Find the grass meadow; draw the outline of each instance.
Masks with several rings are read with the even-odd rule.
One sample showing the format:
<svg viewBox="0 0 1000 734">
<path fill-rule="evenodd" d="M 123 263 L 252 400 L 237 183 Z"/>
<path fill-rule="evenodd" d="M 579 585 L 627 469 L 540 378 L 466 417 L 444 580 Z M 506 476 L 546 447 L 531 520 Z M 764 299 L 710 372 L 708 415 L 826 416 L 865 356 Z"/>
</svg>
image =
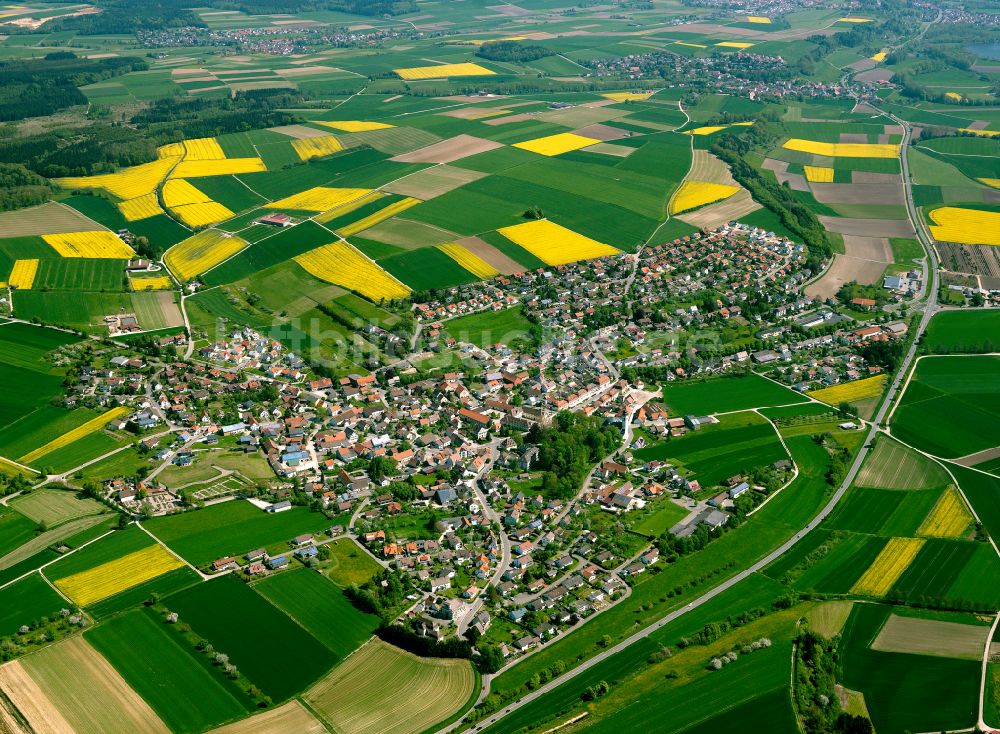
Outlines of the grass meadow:
<svg viewBox="0 0 1000 734">
<path fill-rule="evenodd" d="M 724 377 L 668 383 L 663 386 L 663 401 L 674 415 L 702 415 L 751 409 L 761 407 L 770 407 L 807 402 L 804 397 L 761 376 L 752 373 L 742 377 Z"/>
</svg>

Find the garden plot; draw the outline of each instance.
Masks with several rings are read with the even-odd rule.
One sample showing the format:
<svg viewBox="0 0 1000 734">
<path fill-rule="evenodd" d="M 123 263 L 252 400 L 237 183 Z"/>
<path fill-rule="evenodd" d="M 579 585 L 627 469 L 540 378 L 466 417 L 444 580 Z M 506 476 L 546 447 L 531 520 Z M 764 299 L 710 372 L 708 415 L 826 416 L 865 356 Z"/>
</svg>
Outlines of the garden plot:
<svg viewBox="0 0 1000 734">
<path fill-rule="evenodd" d="M 981 660 L 986 643 L 990 627 L 985 625 L 925 619 L 891 614 L 871 645 L 871 649 L 886 652 L 906 653 L 972 660 Z"/>
</svg>

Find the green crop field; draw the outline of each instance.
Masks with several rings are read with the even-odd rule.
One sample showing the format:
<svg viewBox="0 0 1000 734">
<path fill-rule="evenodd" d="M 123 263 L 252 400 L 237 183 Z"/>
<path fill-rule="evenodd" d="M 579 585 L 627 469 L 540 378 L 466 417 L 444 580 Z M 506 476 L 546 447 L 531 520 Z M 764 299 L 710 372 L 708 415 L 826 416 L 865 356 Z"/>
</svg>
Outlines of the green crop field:
<svg viewBox="0 0 1000 734">
<path fill-rule="evenodd" d="M 688 514 L 688 510 L 667 499 L 663 499 L 656 503 L 651 511 L 640 517 L 630 528 L 634 532 L 646 535 L 652 538 L 658 537 Z"/>
<path fill-rule="evenodd" d="M 179 555 L 195 565 L 203 565 L 225 556 L 238 556 L 257 547 L 290 550 L 289 541 L 300 534 L 321 532 L 332 524 L 323 514 L 296 507 L 281 513 L 266 513 L 247 502 L 236 500 L 176 515 L 154 518 L 145 522 L 144 526 Z"/>
<path fill-rule="evenodd" d="M 701 415 L 742 410 L 758 407 L 769 407 L 806 402 L 805 398 L 793 391 L 755 374 L 750 374 L 744 377 L 724 377 L 711 379 L 674 382 L 663 385 L 663 401 L 674 415 Z"/>
<path fill-rule="evenodd" d="M 0 516 L 0 559 L 10 552 L 16 549 L 35 536 L 38 526 L 37 522 L 32 520 L 16 511 L 5 508 Z"/>
<path fill-rule="evenodd" d="M 228 576 L 194 586 L 164 600 L 164 605 L 174 612 L 199 635 L 210 641 L 217 651 L 224 651 L 244 675 L 277 702 L 296 694 L 329 670 L 336 660 L 336 656 L 309 633 L 248 586 L 234 577 Z"/>
<path fill-rule="evenodd" d="M 498 343 L 510 345 L 513 341 L 530 339 L 532 324 L 523 316 L 522 307 L 513 308 L 498 312 L 489 311 L 460 317 L 446 321 L 445 328 L 448 334 L 457 340 L 471 343 L 483 348 Z"/>
<path fill-rule="evenodd" d="M 924 599 L 933 600 L 944 599 L 955 581 L 961 573 L 976 551 L 976 544 L 971 542 L 947 540 L 932 538 L 927 540 L 915 558 L 896 582 L 890 593 L 891 598 L 901 598 L 908 602 Z M 980 592 L 964 600 L 975 605 L 979 609 L 992 610 L 999 593 L 994 589 L 984 588 Z"/>
<path fill-rule="evenodd" d="M 919 526 L 938 500 L 942 490 L 916 490 L 909 492 L 854 487 L 838 506 L 827 522 L 828 528 L 881 535 L 886 537 L 914 535 Z"/>
<path fill-rule="evenodd" d="M 723 416 L 718 424 L 707 425 L 682 437 L 670 439 L 634 452 L 636 459 L 646 461 L 668 459 L 690 471 L 704 488 L 723 483 L 727 478 L 787 458 L 786 453 L 773 426 L 769 422 L 753 413 Z"/>
<path fill-rule="evenodd" d="M 345 588 L 353 584 L 362 585 L 383 569 L 367 552 L 363 550 L 351 539 L 341 538 L 327 545 L 331 552 L 330 564 L 324 570 L 328 577 L 340 587 Z"/>
<path fill-rule="evenodd" d="M 78 258 L 40 259 L 32 289 L 69 290 L 85 290 L 90 291 L 105 290 L 120 291 L 124 290 L 125 272 L 125 261 L 121 260 Z"/>
<path fill-rule="evenodd" d="M 195 657 L 198 653 L 191 649 L 176 631 L 151 610 L 143 609 L 118 616 L 88 631 L 86 638 L 113 666 L 175 733 L 182 734 L 198 732 L 247 714 L 248 707 L 237 698 L 238 689 L 227 681 L 221 671 Z"/>
<path fill-rule="evenodd" d="M 344 658 L 363 644 L 378 626 L 380 622 L 378 617 L 358 611 L 346 598 L 340 588 L 321 574 L 304 568 L 266 578 L 253 588 L 289 615 L 336 654 L 338 658 Z"/>
<path fill-rule="evenodd" d="M 22 625 L 30 625 L 45 617 L 55 616 L 59 611 L 67 606 L 67 602 L 38 574 L 32 574 L 17 582 L 0 590 L 0 636 L 4 637 L 15 634 Z"/>
<path fill-rule="evenodd" d="M 875 536 L 850 533 L 834 545 L 832 550 L 798 577 L 793 587 L 804 590 L 813 590 L 827 593 L 842 594 L 848 593 L 854 584 L 868 568 L 885 546 L 887 539 Z"/>
<path fill-rule="evenodd" d="M 437 288 L 448 288 L 476 281 L 477 277 L 463 268 L 451 258 L 436 248 L 424 248 L 382 259 L 379 263 L 385 270 L 417 292 L 426 291 Z"/>
<path fill-rule="evenodd" d="M 40 524 L 54 526 L 66 521 L 89 515 L 104 513 L 106 509 L 102 504 L 88 497 L 79 496 L 76 492 L 53 489 L 45 489 L 19 497 L 11 504 L 19 512 Z"/>
<path fill-rule="evenodd" d="M 980 665 L 975 661 L 899 653 L 873 651 L 868 648 L 888 617 L 891 607 L 869 604 L 855 604 L 846 626 L 840 648 L 844 686 L 862 692 L 876 730 L 885 734 L 897 734 L 906 730 L 919 731 L 962 729 L 974 725 L 977 715 Z"/>
<path fill-rule="evenodd" d="M 946 311 L 936 314 L 931 321 L 923 338 L 923 343 L 930 352 L 942 354 L 951 353 L 982 352 L 993 352 L 1000 351 L 1000 309 L 988 310 L 964 310 Z"/>
<path fill-rule="evenodd" d="M 891 427 L 893 434 L 912 446 L 943 457 L 957 457 L 1000 445 L 1000 395 L 995 388 L 1000 382 L 1000 357 L 937 357 L 920 359 L 910 382 L 892 418 Z"/>
<path fill-rule="evenodd" d="M 138 527 L 127 527 L 91 544 L 47 567 L 44 571 L 46 577 L 52 581 L 62 579 L 122 557 L 130 553 L 152 546 L 155 542 Z"/>
<path fill-rule="evenodd" d="M 923 489 L 943 486 L 948 483 L 949 479 L 946 473 L 940 466 L 905 446 L 888 438 L 879 438 L 875 450 L 870 454 L 856 480 L 859 486 L 886 489 Z"/>
<path fill-rule="evenodd" d="M 955 464 L 949 464 L 949 469 L 954 476 L 973 509 L 985 528 L 994 539 L 1000 538 L 1000 477 L 996 477 Z"/>
<path fill-rule="evenodd" d="M 97 620 L 106 618 L 148 602 L 154 595 L 161 598 L 180 591 L 201 581 L 197 573 L 186 566 L 170 571 L 144 583 L 139 584 L 87 606 L 86 611 Z"/>
<path fill-rule="evenodd" d="M 60 347 L 78 341 L 80 337 L 63 332 L 20 323 L 8 322 L 0 325 L 0 381 L 9 388 L 0 395 L 0 427 L 6 427 L 15 423 L 28 424 L 36 411 L 47 411 L 49 401 L 60 392 L 62 379 L 58 372 L 45 362 L 45 355 Z M 0 453 L 15 458 L 20 455 L 7 451 L 10 442 L 0 439 Z M 15 432 L 5 431 L 12 439 Z"/>
<path fill-rule="evenodd" d="M 468 660 L 425 658 L 418 657 L 377 639 L 373 639 L 305 694 L 304 698 L 310 707 L 332 730 L 353 734 L 376 734 L 387 731 L 403 734 L 418 734 L 447 718 L 467 704 L 477 689 L 477 679 Z"/>
</svg>

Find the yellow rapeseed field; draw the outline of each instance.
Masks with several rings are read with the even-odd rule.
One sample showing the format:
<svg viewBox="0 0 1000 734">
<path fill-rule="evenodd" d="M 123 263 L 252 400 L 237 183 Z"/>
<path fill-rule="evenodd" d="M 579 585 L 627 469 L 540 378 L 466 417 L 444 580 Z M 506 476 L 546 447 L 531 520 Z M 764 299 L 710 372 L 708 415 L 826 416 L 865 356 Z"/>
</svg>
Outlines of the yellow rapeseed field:
<svg viewBox="0 0 1000 734">
<path fill-rule="evenodd" d="M 720 126 L 703 126 L 684 131 L 683 134 L 690 135 L 709 135 L 722 130 L 726 129 L 729 125 L 722 125 Z"/>
<path fill-rule="evenodd" d="M 873 55 L 870 59 L 878 62 L 883 62 L 887 56 L 887 52 L 883 50 Z"/>
<path fill-rule="evenodd" d="M 604 93 L 600 96 L 619 102 L 632 101 L 639 101 L 648 99 L 655 93 L 651 91 L 649 92 L 618 92 Z"/>
<path fill-rule="evenodd" d="M 164 202 L 172 212 L 185 224 L 191 227 L 197 227 L 211 225 L 230 218 L 235 215 L 230 209 L 212 199 L 187 181 L 182 179 L 171 179 L 164 184 L 163 191 Z"/>
<path fill-rule="evenodd" d="M 31 289 L 37 272 L 39 259 L 20 259 L 15 261 L 8 282 L 9 286 L 24 290 Z"/>
<path fill-rule="evenodd" d="M 180 280 L 189 280 L 203 273 L 244 249 L 248 243 L 240 237 L 215 230 L 205 230 L 171 247 L 164 256 L 164 262 Z"/>
<path fill-rule="evenodd" d="M 792 138 L 784 143 L 783 148 L 830 157 L 895 158 L 899 156 L 899 144 L 830 143 Z"/>
<path fill-rule="evenodd" d="M 55 234 L 49 234 L 43 235 L 43 239 L 63 257 L 109 259 L 129 259 L 136 253 L 110 230 L 97 231 Z"/>
<path fill-rule="evenodd" d="M 137 166 L 130 167 L 116 173 L 87 176 L 58 178 L 53 179 L 59 186 L 69 189 L 103 189 L 123 200 L 133 199 L 154 192 L 159 184 L 163 180 L 179 160 L 175 157 L 170 157 Z"/>
<path fill-rule="evenodd" d="M 451 258 L 463 268 L 479 278 L 486 279 L 499 275 L 499 271 L 477 255 L 458 243 L 448 243 L 436 247 Z"/>
<path fill-rule="evenodd" d="M 171 174 L 170 178 L 192 178 L 225 175 L 234 175 L 267 171 L 266 167 L 260 158 L 234 158 L 230 159 L 193 161 L 183 161 L 177 165 Z"/>
<path fill-rule="evenodd" d="M 130 278 L 130 285 L 134 291 L 157 290 L 170 290 L 173 286 L 173 281 L 167 276 L 157 276 L 153 277 L 144 277 Z"/>
<path fill-rule="evenodd" d="M 502 228 L 497 231 L 511 241 L 529 251 L 548 265 L 557 265 L 618 254 L 620 251 L 616 248 L 597 241 L 568 229 L 546 219 L 542 219 Z"/>
<path fill-rule="evenodd" d="M 582 148 L 601 142 L 600 140 L 571 133 L 561 133 L 553 135 L 512 144 L 515 147 L 547 156 L 554 156 Z"/>
<path fill-rule="evenodd" d="M 945 95 L 946 97 L 955 101 L 962 101 L 962 95 L 954 92 L 946 92 Z"/>
<path fill-rule="evenodd" d="M 963 128 L 958 129 L 963 132 L 968 133 L 974 134 L 978 136 L 991 137 L 1000 136 L 1000 131 L 988 130 L 982 130 Z"/>
<path fill-rule="evenodd" d="M 930 212 L 929 216 L 935 224 L 930 227 L 932 235 L 939 241 L 967 244 L 1000 245 L 1000 213 L 954 207 L 941 207 Z"/>
<path fill-rule="evenodd" d="M 357 198 L 338 205 L 330 209 L 315 217 L 314 220 L 319 223 L 326 223 L 352 212 L 385 196 L 382 192 L 374 190 Z"/>
<path fill-rule="evenodd" d="M 890 539 L 871 565 L 855 583 L 851 589 L 851 593 L 869 596 L 884 596 L 892 587 L 913 561 L 925 542 L 924 538 L 905 538 L 895 537 Z"/>
<path fill-rule="evenodd" d="M 308 160 L 313 158 L 327 156 L 344 149 L 338 139 L 333 134 L 319 137 L 298 139 L 291 140 L 292 146 L 301 160 Z"/>
<path fill-rule="evenodd" d="M 923 521 L 917 531 L 917 535 L 923 535 L 942 538 L 958 538 L 966 534 L 973 518 L 955 487 L 948 487 L 939 499 L 932 510 Z"/>
<path fill-rule="evenodd" d="M 55 581 L 55 585 L 78 606 L 86 606 L 156 578 L 168 572 L 185 565 L 160 545 L 156 544 L 92 568 Z"/>
<path fill-rule="evenodd" d="M 976 179 L 983 183 L 991 187 L 1000 189 L 1000 178 L 980 178 Z"/>
<path fill-rule="evenodd" d="M 726 199 L 738 192 L 740 187 L 731 185 L 696 181 L 685 181 L 675 195 L 670 204 L 671 214 L 681 213 L 708 204 Z"/>
<path fill-rule="evenodd" d="M 852 402 L 876 397 L 882 394 L 886 379 L 886 375 L 877 376 L 858 380 L 808 392 L 809 396 L 828 404 L 835 406 L 843 402 Z"/>
<path fill-rule="evenodd" d="M 805 165 L 804 170 L 805 176 L 808 182 L 829 183 L 834 182 L 834 169 L 830 167 L 821 167 Z"/>
<path fill-rule="evenodd" d="M 346 242 L 335 242 L 320 247 L 295 257 L 295 261 L 308 272 L 318 279 L 353 290 L 375 301 L 406 298 L 410 292 L 409 288 L 395 279 L 374 262 Z"/>
<path fill-rule="evenodd" d="M 702 44 L 691 43 L 687 42 L 678 41 L 673 45 L 680 45 L 688 47 L 701 48 L 707 48 L 707 46 Z"/>
<path fill-rule="evenodd" d="M 747 22 L 753 23 L 764 24 L 771 24 L 772 22 L 770 18 L 762 16 L 747 16 Z"/>
<path fill-rule="evenodd" d="M 213 200 L 187 181 L 182 179 L 171 179 L 164 184 L 162 192 L 164 202 L 169 208 L 198 203 L 206 203 Z"/>
<path fill-rule="evenodd" d="M 856 17 L 843 17 L 838 19 L 839 22 L 858 23 L 866 23 L 875 22 L 871 19 L 868 19 Z"/>
<path fill-rule="evenodd" d="M 115 407 L 95 417 L 34 450 L 20 457 L 17 461 L 22 464 L 29 464 L 47 455 L 76 441 L 100 430 L 111 421 L 131 413 L 130 409 L 126 407 Z"/>
<path fill-rule="evenodd" d="M 160 146 L 157 149 L 157 155 L 159 159 L 174 157 L 181 158 L 185 155 L 185 148 L 183 143 L 178 142 L 176 143 L 171 143 Z"/>
<path fill-rule="evenodd" d="M 123 201 L 117 203 L 117 207 L 127 221 L 131 222 L 146 219 L 164 213 L 159 204 L 156 193 L 154 192 L 138 197 Z"/>
<path fill-rule="evenodd" d="M 358 200 L 373 193 L 371 189 L 315 187 L 274 202 L 268 205 L 269 208 L 306 211 L 324 212 Z"/>
<path fill-rule="evenodd" d="M 380 122 L 351 120 L 344 120 L 340 121 L 316 121 L 314 123 L 349 133 L 393 128 L 394 125 Z"/>
<path fill-rule="evenodd" d="M 449 77 L 495 75 L 493 71 L 474 63 L 454 63 L 419 67 L 399 68 L 393 70 L 404 80 L 416 80 Z"/>
<path fill-rule="evenodd" d="M 358 233 L 370 228 L 383 221 L 401 212 L 422 202 L 420 200 L 412 197 L 407 197 L 393 203 L 386 207 L 364 218 L 335 231 L 340 237 L 347 237 Z"/>
<path fill-rule="evenodd" d="M 715 44 L 718 47 L 723 47 L 741 49 L 752 47 L 755 44 L 746 42 L 739 42 L 728 41 Z"/>
<path fill-rule="evenodd" d="M 221 160 L 226 158 L 226 155 L 214 137 L 207 137 L 188 140 L 184 141 L 183 145 L 185 152 L 184 161 L 190 161 Z"/>
</svg>

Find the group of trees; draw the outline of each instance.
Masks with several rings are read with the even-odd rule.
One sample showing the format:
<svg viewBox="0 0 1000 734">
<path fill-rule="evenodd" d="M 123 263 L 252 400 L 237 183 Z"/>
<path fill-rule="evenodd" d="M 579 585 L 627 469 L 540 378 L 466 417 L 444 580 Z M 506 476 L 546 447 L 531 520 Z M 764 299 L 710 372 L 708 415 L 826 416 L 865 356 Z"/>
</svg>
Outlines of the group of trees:
<svg viewBox="0 0 1000 734">
<path fill-rule="evenodd" d="M 832 249 L 823 226 L 811 210 L 796 199 L 791 190 L 768 179 L 745 158 L 751 150 L 769 148 L 781 136 L 787 137 L 785 128 L 779 121 L 763 119 L 757 124 L 748 128 L 740 135 L 721 135 L 718 141 L 712 146 L 711 151 L 729 165 L 735 179 L 751 192 L 754 199 L 775 213 L 785 227 L 799 238 L 806 246 L 809 252 L 804 266 L 813 272 L 819 272 L 823 262 L 832 256 Z"/>
<path fill-rule="evenodd" d="M 504 62 L 528 62 L 554 55 L 553 51 L 542 46 L 522 44 L 515 41 L 498 41 L 483 44 L 477 49 L 476 56 L 490 60 Z"/>
<path fill-rule="evenodd" d="M 609 455 L 619 446 L 621 439 L 619 431 L 596 417 L 585 416 L 569 412 L 559 412 L 551 426 L 543 428 L 537 425 L 532 428 L 527 437 L 527 442 L 538 445 L 539 451 L 536 467 L 547 474 L 542 478 L 547 489 L 566 499 L 573 497 L 579 490 L 587 474 L 594 465 Z"/>
<path fill-rule="evenodd" d="M 843 711 L 836 690 L 836 676 L 838 665 L 837 642 L 820 637 L 807 629 L 802 632 L 796 640 L 794 674 L 794 702 L 802 721 L 804 730 L 814 734 L 871 734 L 873 730 L 870 720 L 863 716 L 850 715 Z"/>
<path fill-rule="evenodd" d="M 80 58 L 69 52 L 54 52 L 41 59 L 15 60 L 0 63 L 0 121 L 22 120 L 29 117 L 46 116 L 75 105 L 87 104 L 87 99 L 78 87 L 90 84 L 133 71 L 145 70 L 149 67 L 142 58 L 124 56 L 99 59 Z"/>
</svg>

